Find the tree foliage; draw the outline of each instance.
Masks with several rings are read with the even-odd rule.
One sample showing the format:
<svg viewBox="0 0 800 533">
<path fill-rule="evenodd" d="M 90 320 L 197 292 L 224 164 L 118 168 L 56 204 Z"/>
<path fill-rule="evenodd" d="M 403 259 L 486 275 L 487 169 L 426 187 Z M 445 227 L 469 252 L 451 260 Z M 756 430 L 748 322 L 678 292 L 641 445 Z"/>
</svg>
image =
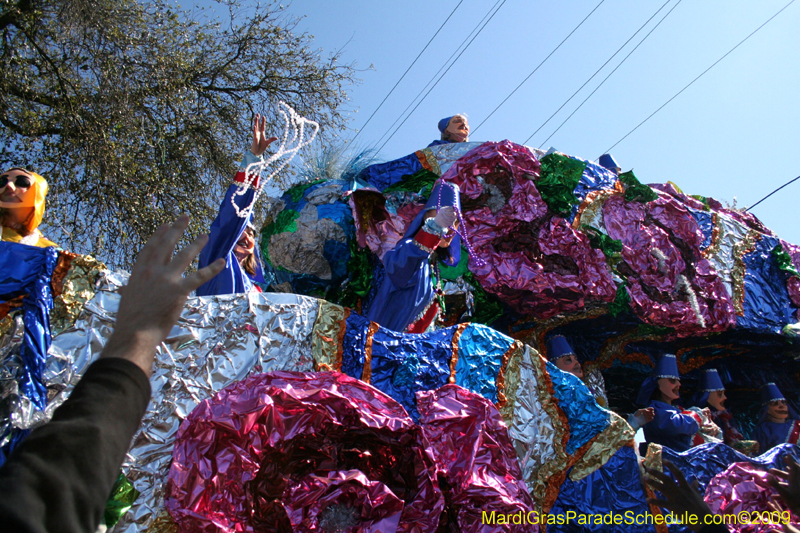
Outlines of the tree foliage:
<svg viewBox="0 0 800 533">
<path fill-rule="evenodd" d="M 296 32 L 296 21 L 272 5 L 243 7 L 230 0 L 219 3 L 227 13 L 224 24 L 217 18 L 196 17 L 165 0 L 0 0 L 0 124 L 0 164 L 25 166 L 44 175 L 51 185 L 43 232 L 66 249 L 96 255 L 116 266 L 129 266 L 135 252 L 157 226 L 184 211 L 192 216 L 191 234 L 206 232 L 245 146 L 249 146 L 250 119 L 256 111 L 268 114 L 268 131 L 280 132 L 283 121 L 272 112 L 280 99 L 330 131 L 345 125 L 339 107 L 346 101 L 345 86 L 353 81 L 353 67 L 337 64 L 337 54 L 325 58 L 310 48 L 311 36 Z"/>
</svg>

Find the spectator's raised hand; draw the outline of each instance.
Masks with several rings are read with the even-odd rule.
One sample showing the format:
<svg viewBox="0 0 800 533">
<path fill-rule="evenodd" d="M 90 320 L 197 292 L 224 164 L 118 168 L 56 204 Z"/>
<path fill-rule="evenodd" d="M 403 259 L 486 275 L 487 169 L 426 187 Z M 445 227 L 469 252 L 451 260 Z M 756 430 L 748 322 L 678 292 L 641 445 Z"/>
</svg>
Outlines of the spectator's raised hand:
<svg viewBox="0 0 800 533">
<path fill-rule="evenodd" d="M 277 140 L 277 137 L 273 137 L 267 138 L 265 131 L 266 125 L 266 117 L 262 117 L 260 114 L 256 114 L 253 121 L 253 141 L 250 150 L 254 155 L 259 156 L 263 154 L 271 143 Z"/>
<path fill-rule="evenodd" d="M 172 256 L 175 247 L 188 225 L 189 217 L 182 214 L 173 224 L 160 227 L 148 241 L 137 258 L 127 286 L 123 288 L 115 329 L 101 357 L 122 357 L 132 361 L 150 376 L 156 348 L 167 336 L 179 317 L 189 293 L 215 276 L 224 268 L 225 260 L 219 259 L 206 267 L 184 277 L 183 272 L 202 249 L 208 238 L 205 234 Z"/>
<path fill-rule="evenodd" d="M 800 466 L 791 456 L 787 456 L 783 458 L 787 466 L 787 470 L 769 469 L 768 483 L 775 488 L 786 505 L 795 515 L 800 515 Z"/>
<path fill-rule="evenodd" d="M 703 516 L 708 515 L 714 515 L 699 490 L 697 480 L 690 486 L 681 472 L 671 461 L 664 460 L 663 464 L 677 480 L 678 483 L 665 473 L 652 469 L 646 469 L 647 475 L 646 482 L 654 489 L 659 491 L 666 499 L 662 500 L 651 498 L 647 500 L 649 504 L 657 505 L 681 515 L 685 513 L 697 516 L 697 525 L 686 525 L 696 533 L 704 524 Z"/>
</svg>

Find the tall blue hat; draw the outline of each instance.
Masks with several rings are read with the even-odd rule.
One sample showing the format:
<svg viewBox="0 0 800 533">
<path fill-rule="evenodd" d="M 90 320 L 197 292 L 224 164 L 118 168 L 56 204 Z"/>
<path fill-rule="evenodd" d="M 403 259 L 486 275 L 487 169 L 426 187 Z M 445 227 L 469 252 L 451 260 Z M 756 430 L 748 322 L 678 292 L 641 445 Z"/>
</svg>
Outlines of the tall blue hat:
<svg viewBox="0 0 800 533">
<path fill-rule="evenodd" d="M 701 379 L 700 390 L 705 393 L 722 390 L 726 390 L 724 386 L 717 370 L 718 369 L 706 369 L 701 375 Z"/>
<path fill-rule="evenodd" d="M 447 206 L 454 207 L 457 213 L 461 213 L 460 194 L 460 190 L 457 184 L 450 182 L 439 181 L 437 181 L 423 210 L 414 218 L 404 234 L 404 239 L 413 238 L 424 222 L 424 218 L 427 211 Z M 449 266 L 455 266 L 460 262 L 461 242 L 460 235 L 456 234 L 448 248 L 448 257 L 442 259 L 443 262 Z"/>
<path fill-rule="evenodd" d="M 797 420 L 799 417 L 797 412 L 773 381 L 764 385 L 761 390 L 761 400 L 762 404 L 759 416 L 759 423 L 763 422 L 767 420 L 767 407 L 770 402 L 778 400 L 783 400 L 787 402 L 788 412 L 788 419 L 793 420 Z"/>
<path fill-rule="evenodd" d="M 672 354 L 664 354 L 658 360 L 652 374 L 642 383 L 641 387 L 636 400 L 637 405 L 645 406 L 649 404 L 651 396 L 658 386 L 658 379 L 663 378 L 680 379 L 676 356 Z"/>
<path fill-rule="evenodd" d="M 438 128 L 441 133 L 445 133 L 444 132 L 448 127 L 450 120 L 456 115 L 448 117 L 441 119 L 438 123 Z"/>
<path fill-rule="evenodd" d="M 548 361 L 553 362 L 563 357 L 571 355 L 576 355 L 572 348 L 565 337 L 561 335 L 554 335 L 547 340 L 547 357 Z"/>
<path fill-rule="evenodd" d="M 599 157 L 598 163 L 603 167 L 610 170 L 615 171 L 619 168 L 621 168 L 619 164 L 616 161 L 611 154 L 604 154 Z"/>
<path fill-rule="evenodd" d="M 705 369 L 701 375 L 700 386 L 699 390 L 694 400 L 694 405 L 702 408 L 707 406 L 708 404 L 709 393 L 714 391 L 725 390 L 724 386 L 717 370 L 718 369 Z"/>
<path fill-rule="evenodd" d="M 774 382 L 771 382 L 764 385 L 761 390 L 761 402 L 763 406 L 773 401 L 782 400 L 787 400 Z"/>
</svg>

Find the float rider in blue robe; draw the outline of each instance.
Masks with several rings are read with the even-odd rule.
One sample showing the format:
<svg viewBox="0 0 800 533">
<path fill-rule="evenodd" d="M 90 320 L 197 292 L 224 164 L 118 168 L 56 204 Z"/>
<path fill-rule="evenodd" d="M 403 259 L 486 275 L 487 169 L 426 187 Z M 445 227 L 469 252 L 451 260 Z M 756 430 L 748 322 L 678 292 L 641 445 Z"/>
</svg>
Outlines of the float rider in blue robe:
<svg viewBox="0 0 800 533">
<path fill-rule="evenodd" d="M 755 431 L 755 439 L 759 442 L 761 454 L 765 453 L 775 446 L 786 443 L 797 444 L 800 437 L 800 421 L 797 413 L 788 403 L 786 399 L 775 383 L 767 383 L 762 388 L 761 394 L 762 398 L 762 407 L 758 424 Z"/>
<path fill-rule="evenodd" d="M 385 254 L 382 261 L 385 268 L 385 276 L 365 315 L 369 320 L 394 331 L 420 333 L 432 329 L 444 306 L 441 275 L 439 271 L 440 263 L 450 266 L 458 265 L 461 252 L 461 241 L 458 233 L 460 205 L 459 190 L 456 184 L 438 181 L 435 185 L 426 206 L 412 221 L 403 237 L 393 249 Z"/>
<path fill-rule="evenodd" d="M 469 135 L 469 127 L 466 115 L 460 114 L 441 119 L 438 123 L 438 128 L 441 134 L 441 138 L 430 143 L 428 147 L 451 143 L 467 142 Z"/>
<path fill-rule="evenodd" d="M 221 257 L 226 259 L 225 269 L 215 277 L 198 288 L 196 294 L 200 296 L 239 293 L 246 293 L 253 289 L 261 291 L 256 283 L 264 284 L 263 270 L 256 244 L 256 231 L 252 223 L 252 211 L 248 216 L 241 217 L 234 206 L 234 201 L 240 213 L 252 204 L 259 186 L 259 176 L 246 175 L 246 168 L 257 161 L 276 137 L 267 138 L 265 133 L 266 119 L 256 115 L 253 127 L 253 141 L 222 201 L 218 214 L 211 227 L 208 242 L 200 254 L 198 268 L 203 268 Z M 247 178 L 253 178 L 249 184 Z"/>
<path fill-rule="evenodd" d="M 701 375 L 700 389 L 695 401 L 695 408 L 703 409 L 708 408 L 710 412 L 712 421 L 721 429 L 720 439 L 727 445 L 750 456 L 754 456 L 758 450 L 758 442 L 745 440 L 730 410 L 726 408 L 725 403 L 727 399 L 724 385 L 717 369 L 705 369 Z"/>
<path fill-rule="evenodd" d="M 694 438 L 701 426 L 703 420 L 695 413 L 685 411 L 675 403 L 679 400 L 680 382 L 676 356 L 671 354 L 665 354 L 657 361 L 653 374 L 643 382 L 637 397 L 637 404 L 654 408 L 654 419 L 643 426 L 645 440 L 668 447 L 678 452 L 686 451 L 694 445 Z"/>
<path fill-rule="evenodd" d="M 561 370 L 573 374 L 584 382 L 597 403 L 602 407 L 607 408 L 606 393 L 603 380 L 593 386 L 586 382 L 582 365 L 578 356 L 574 351 L 566 338 L 561 335 L 554 335 L 549 338 L 546 343 L 547 352 L 546 356 L 548 361 L 552 363 Z M 635 431 L 654 418 L 653 409 L 648 407 L 639 410 L 626 416 L 627 421 L 634 431 Z"/>
</svg>

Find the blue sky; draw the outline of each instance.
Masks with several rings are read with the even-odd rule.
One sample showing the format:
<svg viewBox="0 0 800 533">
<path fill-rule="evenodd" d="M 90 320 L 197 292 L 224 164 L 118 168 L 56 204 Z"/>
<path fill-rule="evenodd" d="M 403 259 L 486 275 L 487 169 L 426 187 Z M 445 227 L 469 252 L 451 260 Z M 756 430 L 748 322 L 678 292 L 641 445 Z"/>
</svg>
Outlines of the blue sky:
<svg viewBox="0 0 800 533">
<path fill-rule="evenodd" d="M 800 2 L 794 3 L 611 151 L 625 170 L 633 169 L 639 180 L 650 183 L 672 181 L 688 193 L 715 197 L 724 202 L 750 205 L 776 187 L 799 175 L 800 115 L 797 89 L 800 85 Z M 558 2 L 507 0 L 437 86 L 380 151 L 383 159 L 396 159 L 421 148 L 438 136 L 437 119 L 461 112 L 469 115 L 473 141 L 506 139 L 523 144 L 666 0 L 605 0 L 567 42 L 479 129 L 474 128 L 560 43 L 601 0 L 567 0 Z M 571 155 L 595 159 L 790 1 L 670 0 L 648 25 L 571 101 L 526 144 L 552 146 Z M 303 18 L 298 27 L 314 35 L 314 46 L 324 54 L 341 49 L 343 62 L 356 63 L 362 83 L 350 88 L 350 128 L 340 136 L 351 140 L 457 4 L 458 0 L 416 2 L 295 0 L 286 8 L 289 14 Z M 375 144 L 419 92 L 497 2 L 480 0 L 464 0 L 426 51 L 355 141 L 360 148 Z M 800 180 L 752 211 L 783 238 L 800 244 L 796 199 L 800 194 Z M 630 57 L 556 134 L 546 139 L 670 9 L 675 8 Z"/>
</svg>

